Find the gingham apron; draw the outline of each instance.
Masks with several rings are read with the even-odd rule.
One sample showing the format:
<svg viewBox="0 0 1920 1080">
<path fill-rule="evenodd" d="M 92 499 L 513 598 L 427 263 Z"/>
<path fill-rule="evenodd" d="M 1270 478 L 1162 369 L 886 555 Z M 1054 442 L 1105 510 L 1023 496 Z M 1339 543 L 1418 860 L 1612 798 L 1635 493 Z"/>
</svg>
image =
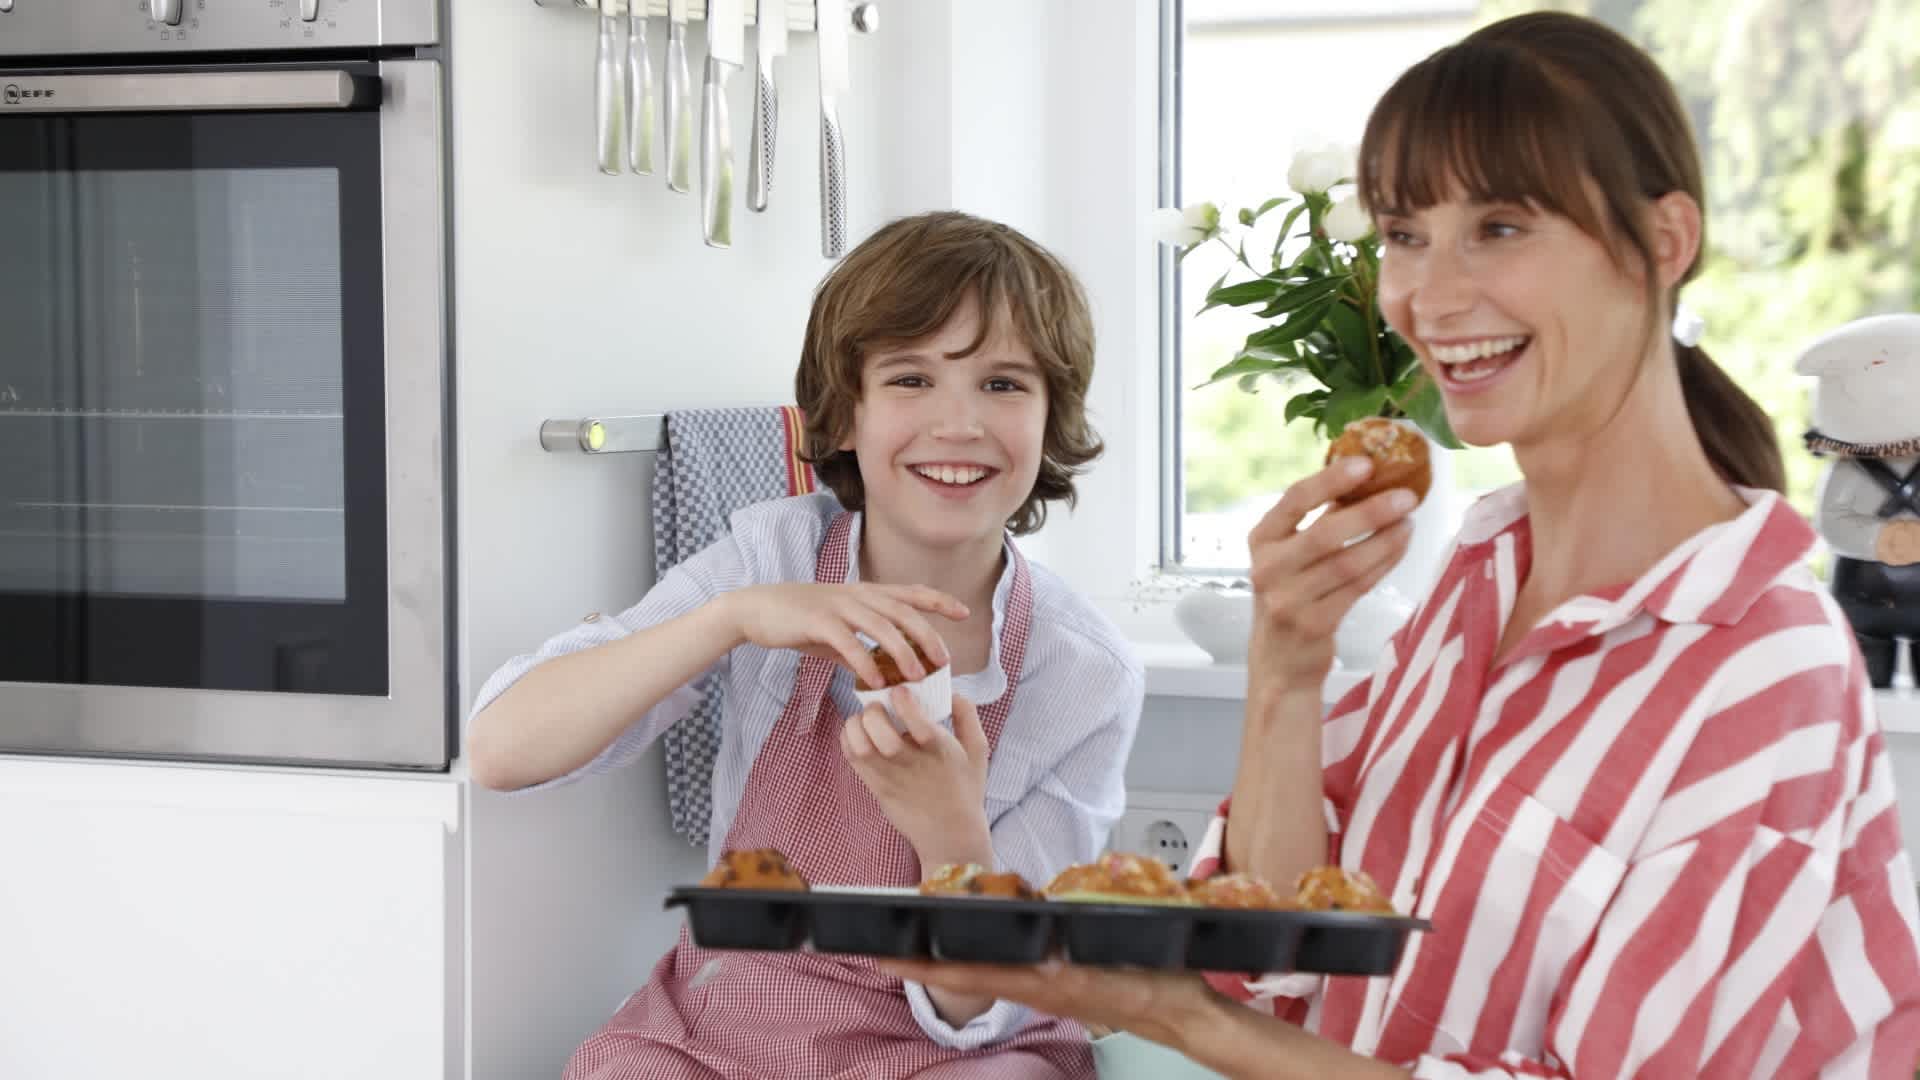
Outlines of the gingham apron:
<svg viewBox="0 0 1920 1080">
<path fill-rule="evenodd" d="M 949 1049 L 931 1041 L 911 1015 L 901 982 L 862 958 L 795 953 L 719 952 L 695 947 L 684 927 L 676 947 L 663 958 L 649 981 L 568 1061 L 566 1080 L 904 1080 L 938 1064 L 984 1077 L 1019 1075 L 1093 1077 L 1088 1038 L 1079 1026 L 1050 1017 L 1032 1024 L 1005 1041 L 975 1052 Z M 910 887 L 921 879 L 918 858 L 845 760 L 839 743 L 842 720 L 826 689 L 836 669 L 832 661 L 803 655 L 788 704 L 755 760 L 725 845 L 726 850 L 778 848 L 810 882 Z M 1032 589 L 1025 559 L 1009 545 L 1015 564 L 1014 582 L 999 641 L 1007 691 L 979 713 L 990 751 L 996 747 L 1018 687 L 1032 616 Z M 816 562 L 815 582 L 843 583 L 848 574 L 851 514 L 841 513 L 831 523 Z"/>
</svg>

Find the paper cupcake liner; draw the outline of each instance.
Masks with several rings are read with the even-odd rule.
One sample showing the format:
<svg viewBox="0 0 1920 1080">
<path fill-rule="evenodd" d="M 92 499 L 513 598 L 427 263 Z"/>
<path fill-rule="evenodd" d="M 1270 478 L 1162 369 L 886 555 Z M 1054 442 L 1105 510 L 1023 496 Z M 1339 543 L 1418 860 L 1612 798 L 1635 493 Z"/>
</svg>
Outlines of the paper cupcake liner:
<svg viewBox="0 0 1920 1080">
<path fill-rule="evenodd" d="M 943 667 L 917 682 L 905 684 L 926 716 L 937 725 L 950 728 L 952 711 L 951 667 Z M 878 703 L 886 708 L 897 730 L 904 732 L 906 727 L 901 719 L 894 715 L 889 700 L 892 689 L 872 690 L 861 689 L 856 685 L 855 693 L 863 708 L 867 705 Z"/>
</svg>

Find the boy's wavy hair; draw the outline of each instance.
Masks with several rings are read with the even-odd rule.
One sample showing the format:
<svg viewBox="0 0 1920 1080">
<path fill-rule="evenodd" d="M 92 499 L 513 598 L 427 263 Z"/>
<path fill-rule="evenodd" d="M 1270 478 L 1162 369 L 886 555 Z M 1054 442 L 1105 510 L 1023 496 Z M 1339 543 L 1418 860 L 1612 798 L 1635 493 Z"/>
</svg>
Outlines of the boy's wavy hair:
<svg viewBox="0 0 1920 1080">
<path fill-rule="evenodd" d="M 796 380 L 796 400 L 804 415 L 801 455 L 848 510 L 864 510 L 864 487 L 855 453 L 839 449 L 851 432 L 861 394 L 864 359 L 871 350 L 914 343 L 942 329 L 968 295 L 976 298 L 982 315 L 980 334 L 958 356 L 970 356 L 990 339 L 999 321 L 1006 320 L 1033 354 L 1047 388 L 1048 404 L 1040 467 L 1032 491 L 1007 522 L 1014 535 L 1033 533 L 1044 523 L 1049 501 L 1075 502 L 1074 477 L 1104 449 L 1086 419 L 1085 399 L 1095 361 L 1090 305 L 1077 279 L 1056 257 L 1012 227 L 951 210 L 901 219 L 886 225 L 850 252 L 816 289 Z"/>
</svg>

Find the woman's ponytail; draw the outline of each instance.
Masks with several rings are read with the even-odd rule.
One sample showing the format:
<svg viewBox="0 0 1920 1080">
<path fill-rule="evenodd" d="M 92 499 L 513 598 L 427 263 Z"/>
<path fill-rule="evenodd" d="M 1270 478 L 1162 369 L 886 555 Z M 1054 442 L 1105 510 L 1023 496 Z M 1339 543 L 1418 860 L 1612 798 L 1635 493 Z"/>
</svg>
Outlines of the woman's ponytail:
<svg viewBox="0 0 1920 1080">
<path fill-rule="evenodd" d="M 1700 348 L 1676 343 L 1676 361 L 1688 415 L 1711 461 L 1725 480 L 1736 485 L 1785 492 L 1784 463 L 1772 421 L 1764 410 Z"/>
</svg>

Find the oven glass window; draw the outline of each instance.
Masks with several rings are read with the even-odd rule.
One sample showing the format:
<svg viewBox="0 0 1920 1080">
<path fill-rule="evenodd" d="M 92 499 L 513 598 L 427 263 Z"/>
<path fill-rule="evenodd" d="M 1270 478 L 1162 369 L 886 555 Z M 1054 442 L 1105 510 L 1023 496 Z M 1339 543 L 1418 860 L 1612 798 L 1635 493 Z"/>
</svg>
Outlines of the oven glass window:
<svg viewBox="0 0 1920 1080">
<path fill-rule="evenodd" d="M 0 628 L 0 679 L 373 693 L 385 691 L 384 453 L 377 113 L 114 116 L 0 120 Z"/>
</svg>

